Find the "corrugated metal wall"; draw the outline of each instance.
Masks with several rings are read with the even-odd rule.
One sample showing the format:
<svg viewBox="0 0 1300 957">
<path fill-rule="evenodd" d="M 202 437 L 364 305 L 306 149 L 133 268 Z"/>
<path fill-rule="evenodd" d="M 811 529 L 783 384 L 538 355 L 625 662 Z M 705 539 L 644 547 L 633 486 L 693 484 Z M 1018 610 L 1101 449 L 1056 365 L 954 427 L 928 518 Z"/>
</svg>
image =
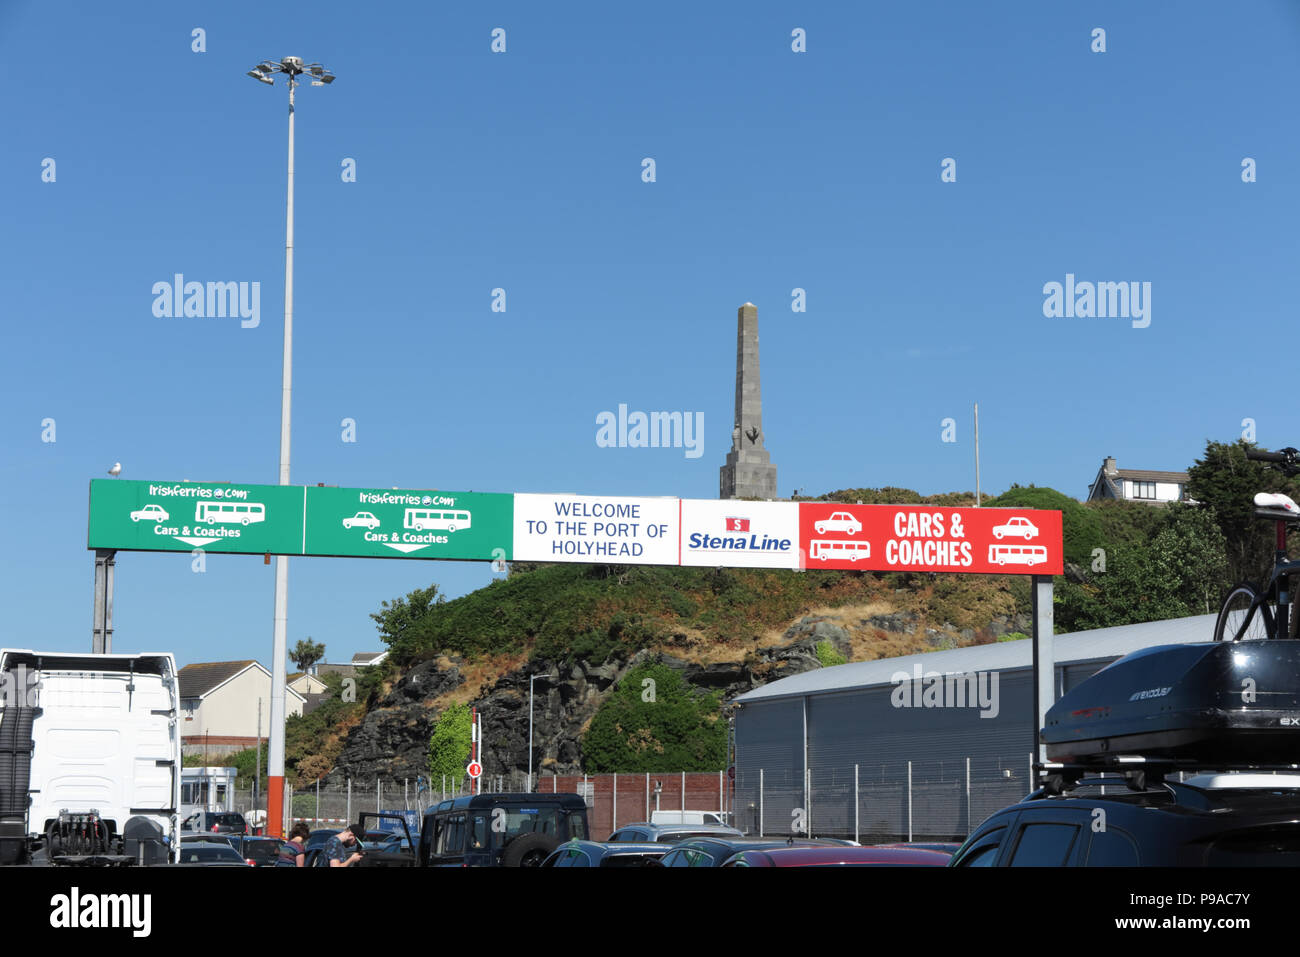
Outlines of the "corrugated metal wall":
<svg viewBox="0 0 1300 957">
<path fill-rule="evenodd" d="M 790 834 L 793 809 L 803 807 L 803 699 L 783 699 L 767 703 L 747 705 L 740 709 L 735 722 L 736 757 L 736 783 L 734 813 L 737 826 L 750 834 Z"/>
<path fill-rule="evenodd" d="M 996 717 L 980 717 L 981 706 L 896 707 L 893 686 L 747 703 L 736 715 L 737 778 L 735 807 L 739 826 L 751 833 L 789 834 L 799 809 L 813 835 L 860 837 L 863 841 L 963 837 L 989 814 L 1021 798 L 1032 789 L 1030 768 L 1034 747 L 1032 672 L 1023 670 L 998 673 Z M 1097 664 L 1056 669 L 1067 689 L 1098 670 Z M 804 762 L 804 702 L 807 708 L 807 766 Z M 763 819 L 758 816 L 761 770 Z"/>
</svg>

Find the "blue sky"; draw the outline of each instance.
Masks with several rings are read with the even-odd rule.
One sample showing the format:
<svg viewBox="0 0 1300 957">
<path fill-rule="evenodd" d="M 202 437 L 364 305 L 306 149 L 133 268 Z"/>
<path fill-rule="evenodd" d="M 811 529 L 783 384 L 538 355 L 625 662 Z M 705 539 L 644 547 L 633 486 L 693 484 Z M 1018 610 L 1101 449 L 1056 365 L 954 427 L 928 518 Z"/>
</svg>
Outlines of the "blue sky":
<svg viewBox="0 0 1300 957">
<path fill-rule="evenodd" d="M 1294 91 L 1300 88 L 1300 7 L 1290 2 L 853 5 L 751 4 L 557 5 L 74 3 L 0 2 L 0 83 L 7 148 L 0 152 L 0 330 L 3 645 L 72 651 L 89 647 L 93 559 L 85 549 L 87 481 L 121 460 L 124 477 L 275 483 L 278 465 L 287 91 L 243 76 L 258 60 L 294 55 L 326 64 L 338 82 L 298 91 L 293 482 L 459 490 L 715 496 L 733 415 L 736 308 L 748 299 L 759 305 L 766 436 L 783 494 L 891 484 L 930 493 L 974 488 L 971 405 L 980 402 L 983 489 L 1035 483 L 1083 497 L 1105 454 L 1132 468 L 1184 469 L 1211 439 L 1235 440 L 1249 416 L 1266 448 L 1300 443 L 1289 425 L 1287 356 L 1296 328 L 1290 282 L 1299 255 Z M 173 650 L 181 662 L 270 656 L 273 569 L 256 558 L 213 555 L 196 575 L 187 556 L 118 555 L 114 650 Z M 289 639 L 323 640 L 332 661 L 380 647 L 369 612 L 430 581 L 458 596 L 492 579 L 486 565 L 303 558 L 290 563 Z M 630 409 L 702 414 L 705 452 L 597 447 L 596 416 L 623 403 Z M 260 322 L 154 316 L 152 286 L 178 273 L 197 281 L 260 282 Z M 1082 280 L 1151 282 L 1151 320 L 1045 318 L 1043 285 Z M 956 159 L 957 182 L 939 181 L 944 158 Z M 957 420 L 957 442 L 940 441 L 945 417 Z M 1106 53 L 1091 52 L 1093 28 L 1106 29 Z M 1258 182 L 1242 183 L 1243 158 L 1255 159 Z M 807 312 L 791 311 L 792 289 L 806 290 Z M 342 442 L 342 419 L 357 421 L 357 442 Z M 807 52 L 791 51 L 793 29 L 806 30 Z M 506 30 L 506 53 L 489 49 L 496 27 Z M 494 288 L 506 290 L 506 312 L 491 311 Z M 643 158 L 655 159 L 656 182 L 642 182 Z M 356 182 L 342 182 L 343 159 L 356 160 Z M 41 441 L 44 419 L 56 420 L 56 441 Z"/>
</svg>

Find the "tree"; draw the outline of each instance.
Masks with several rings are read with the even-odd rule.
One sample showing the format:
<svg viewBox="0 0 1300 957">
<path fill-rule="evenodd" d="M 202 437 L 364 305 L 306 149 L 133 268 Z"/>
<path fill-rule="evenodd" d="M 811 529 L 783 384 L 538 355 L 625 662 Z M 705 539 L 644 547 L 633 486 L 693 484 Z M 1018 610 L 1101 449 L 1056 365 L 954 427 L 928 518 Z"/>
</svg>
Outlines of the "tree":
<svg viewBox="0 0 1300 957">
<path fill-rule="evenodd" d="M 1246 458 L 1246 451 L 1255 446 L 1242 440 L 1229 444 L 1207 441 L 1205 456 L 1188 469 L 1188 496 L 1212 510 L 1225 539 L 1230 576 L 1233 581 L 1253 580 L 1262 585 L 1271 566 L 1275 544 L 1272 525 L 1254 517 L 1253 496 L 1262 491 L 1280 492 L 1296 498 L 1300 495 L 1300 482 L 1264 464 Z"/>
<path fill-rule="evenodd" d="M 591 773 L 719 770 L 725 765 L 727 752 L 727 726 L 720 716 L 720 695 L 698 693 L 685 684 L 678 672 L 661 664 L 653 663 L 630 669 L 600 707 L 583 738 L 584 768 Z"/>
<path fill-rule="evenodd" d="M 438 718 L 429 742 L 429 766 L 431 786 L 441 786 L 444 774 L 451 790 L 459 790 L 471 749 L 471 713 L 468 704 L 452 704 L 447 707 Z"/>
<path fill-rule="evenodd" d="M 294 662 L 299 671 L 308 671 L 312 665 L 324 657 L 325 647 L 324 643 L 314 643 L 309 636 L 305 639 L 299 640 L 289 654 L 290 659 Z"/>
<path fill-rule="evenodd" d="M 405 597 L 381 602 L 381 611 L 370 614 L 371 618 L 375 621 L 381 637 L 395 657 L 406 658 L 421 647 L 422 639 L 429 629 L 434 608 L 445 602 L 445 596 L 441 595 L 437 584 L 431 584 L 427 589 L 414 589 Z"/>
<path fill-rule="evenodd" d="M 1061 597 L 1068 629 L 1088 629 L 1213 613 L 1229 583 L 1225 540 L 1212 511 L 1204 506 L 1170 505 L 1161 529 L 1147 546 L 1123 545 L 1108 549 L 1106 572 L 1094 575 L 1088 584 L 1065 589 Z"/>
</svg>

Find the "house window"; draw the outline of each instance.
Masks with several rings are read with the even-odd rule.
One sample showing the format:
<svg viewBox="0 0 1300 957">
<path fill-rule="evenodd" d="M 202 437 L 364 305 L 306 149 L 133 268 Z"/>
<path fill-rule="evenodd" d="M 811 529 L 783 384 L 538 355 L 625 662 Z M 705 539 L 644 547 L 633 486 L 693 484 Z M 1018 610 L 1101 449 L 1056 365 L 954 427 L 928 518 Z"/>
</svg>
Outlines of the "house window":
<svg viewBox="0 0 1300 957">
<path fill-rule="evenodd" d="M 1133 497 L 1137 499 L 1156 499 L 1156 483 L 1152 482 L 1134 482 L 1133 485 L 1134 492 Z"/>
</svg>

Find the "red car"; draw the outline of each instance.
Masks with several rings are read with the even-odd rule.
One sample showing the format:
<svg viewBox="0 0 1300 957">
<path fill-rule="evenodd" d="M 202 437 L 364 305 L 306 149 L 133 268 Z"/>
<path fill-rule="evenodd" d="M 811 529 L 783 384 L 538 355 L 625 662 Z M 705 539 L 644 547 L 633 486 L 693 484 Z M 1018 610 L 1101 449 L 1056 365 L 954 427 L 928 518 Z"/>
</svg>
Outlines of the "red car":
<svg viewBox="0 0 1300 957">
<path fill-rule="evenodd" d="M 723 867 L 796 867 L 819 866 L 922 866 L 945 867 L 952 857 L 946 852 L 909 848 L 862 847 L 846 846 L 792 846 L 740 851 L 724 862 Z"/>
</svg>

